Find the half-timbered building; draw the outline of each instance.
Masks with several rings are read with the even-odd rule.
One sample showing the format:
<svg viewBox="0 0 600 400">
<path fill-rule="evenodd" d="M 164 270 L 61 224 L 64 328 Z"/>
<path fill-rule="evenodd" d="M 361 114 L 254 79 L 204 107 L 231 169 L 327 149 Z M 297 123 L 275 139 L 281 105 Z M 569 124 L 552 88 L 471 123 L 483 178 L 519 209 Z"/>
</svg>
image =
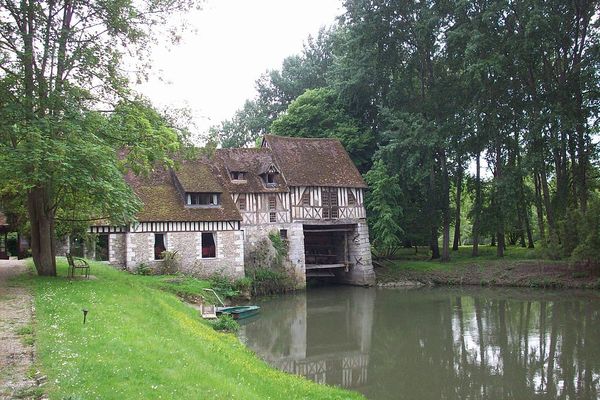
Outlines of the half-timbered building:
<svg viewBox="0 0 600 400">
<path fill-rule="evenodd" d="M 234 278 L 244 276 L 244 263 L 256 258 L 255 245 L 275 232 L 287 242 L 288 254 L 287 261 L 303 286 L 307 277 L 325 277 L 348 283 L 369 285 L 374 281 L 364 203 L 365 183 L 340 142 L 333 139 L 302 139 L 266 135 L 260 148 L 245 149 L 218 149 L 213 157 L 181 162 L 176 169 L 155 171 L 148 179 L 127 175 L 127 180 L 144 205 L 135 223 L 121 227 L 98 224 L 89 229 L 98 236 L 95 257 L 132 270 L 143 264 L 150 266 L 159 265 L 164 250 L 177 252 L 183 273 L 202 276 L 220 273 Z"/>
</svg>

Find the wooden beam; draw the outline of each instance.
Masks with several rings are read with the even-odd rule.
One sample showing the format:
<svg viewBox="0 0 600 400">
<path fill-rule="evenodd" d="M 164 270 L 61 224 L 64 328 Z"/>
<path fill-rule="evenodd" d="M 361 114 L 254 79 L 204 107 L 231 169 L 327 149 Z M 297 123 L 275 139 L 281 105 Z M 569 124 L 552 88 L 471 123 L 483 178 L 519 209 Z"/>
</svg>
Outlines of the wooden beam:
<svg viewBox="0 0 600 400">
<path fill-rule="evenodd" d="M 350 232 L 354 230 L 351 228 L 345 228 L 325 229 L 306 229 L 305 227 L 304 232 L 314 233 L 331 232 Z"/>
<path fill-rule="evenodd" d="M 339 268 L 345 268 L 347 264 L 306 264 L 306 270 L 326 269 Z"/>
</svg>

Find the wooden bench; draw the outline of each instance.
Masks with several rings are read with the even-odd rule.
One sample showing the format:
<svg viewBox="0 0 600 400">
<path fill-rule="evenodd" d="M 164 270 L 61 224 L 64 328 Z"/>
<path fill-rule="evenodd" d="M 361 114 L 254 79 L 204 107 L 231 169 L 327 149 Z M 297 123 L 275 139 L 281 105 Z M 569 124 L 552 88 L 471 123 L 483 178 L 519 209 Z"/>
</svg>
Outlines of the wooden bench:
<svg viewBox="0 0 600 400">
<path fill-rule="evenodd" d="M 75 274 L 75 270 L 78 269 L 85 271 L 85 277 L 89 279 L 89 272 L 90 268 L 88 262 L 81 258 L 74 257 L 69 253 L 67 253 L 66 256 L 69 265 L 68 274 L 69 278 L 74 278 Z"/>
</svg>

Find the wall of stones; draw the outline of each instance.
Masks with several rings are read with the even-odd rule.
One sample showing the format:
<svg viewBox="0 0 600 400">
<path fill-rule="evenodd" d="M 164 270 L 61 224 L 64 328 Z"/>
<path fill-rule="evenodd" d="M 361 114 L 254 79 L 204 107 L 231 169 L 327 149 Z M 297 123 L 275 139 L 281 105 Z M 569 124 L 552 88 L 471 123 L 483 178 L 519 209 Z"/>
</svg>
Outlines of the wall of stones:
<svg viewBox="0 0 600 400">
<path fill-rule="evenodd" d="M 126 265 L 126 234 L 109 234 L 109 263 L 114 266 L 123 267 Z"/>
<path fill-rule="evenodd" d="M 349 260 L 352 265 L 348 272 L 342 271 L 336 271 L 336 282 L 355 285 L 375 285 L 375 274 L 373 268 L 372 262 L 368 228 L 366 221 L 361 221 L 356 226 L 355 231 L 350 233 L 349 248 Z"/>
<path fill-rule="evenodd" d="M 201 278 L 205 278 L 217 273 L 235 279 L 244 277 L 244 244 L 242 231 L 219 231 L 215 232 L 216 258 L 202 258 L 202 232 L 171 232 L 165 234 L 165 246 L 168 251 L 177 252 L 179 259 L 179 268 L 183 273 Z M 154 260 L 154 233 L 129 233 L 125 235 L 125 263 L 128 270 L 133 271 L 142 263 L 154 268 L 160 266 L 161 260 Z"/>
<path fill-rule="evenodd" d="M 304 288 L 306 284 L 304 242 L 303 225 L 300 223 L 284 223 L 280 224 L 243 225 L 244 235 L 244 257 L 246 265 L 251 265 L 260 264 L 264 256 L 260 247 L 260 242 L 264 240 L 270 240 L 268 235 L 272 232 L 279 234 L 282 229 L 287 230 L 288 258 L 284 261 L 284 265 L 290 274 L 292 274 L 297 284 L 297 288 Z M 264 262 L 269 263 L 265 259 Z"/>
</svg>

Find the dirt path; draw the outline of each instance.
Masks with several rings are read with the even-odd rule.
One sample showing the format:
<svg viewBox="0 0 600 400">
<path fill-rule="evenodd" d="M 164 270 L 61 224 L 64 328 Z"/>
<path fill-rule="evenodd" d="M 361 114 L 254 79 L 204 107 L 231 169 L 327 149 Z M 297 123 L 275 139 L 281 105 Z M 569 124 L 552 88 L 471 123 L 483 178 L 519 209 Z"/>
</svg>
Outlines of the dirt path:
<svg viewBox="0 0 600 400">
<path fill-rule="evenodd" d="M 26 265 L 24 261 L 0 260 L 0 400 L 11 399 L 38 399 L 42 394 L 38 386 L 33 368 L 34 353 L 32 323 L 33 313 L 33 299 L 31 293 L 26 289 L 10 283 L 9 279 L 26 271 Z"/>
</svg>

